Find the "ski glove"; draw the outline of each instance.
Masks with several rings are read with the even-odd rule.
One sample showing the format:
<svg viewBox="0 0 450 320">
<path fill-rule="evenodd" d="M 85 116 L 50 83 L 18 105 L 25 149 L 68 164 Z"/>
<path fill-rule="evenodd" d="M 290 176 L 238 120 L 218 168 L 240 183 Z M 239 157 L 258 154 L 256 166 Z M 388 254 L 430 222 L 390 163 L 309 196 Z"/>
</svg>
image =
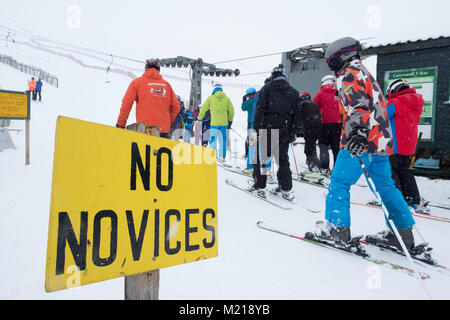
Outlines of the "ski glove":
<svg viewBox="0 0 450 320">
<path fill-rule="evenodd" d="M 350 134 L 348 143 L 347 144 L 347 149 L 351 154 L 353 156 L 361 156 L 363 152 L 364 152 L 368 145 L 368 140 L 367 140 L 369 132 L 368 128 L 355 127 Z"/>
<path fill-rule="evenodd" d="M 296 132 L 292 132 L 291 134 L 290 132 L 290 138 L 289 143 L 291 144 L 295 142 L 297 138 Z"/>
</svg>

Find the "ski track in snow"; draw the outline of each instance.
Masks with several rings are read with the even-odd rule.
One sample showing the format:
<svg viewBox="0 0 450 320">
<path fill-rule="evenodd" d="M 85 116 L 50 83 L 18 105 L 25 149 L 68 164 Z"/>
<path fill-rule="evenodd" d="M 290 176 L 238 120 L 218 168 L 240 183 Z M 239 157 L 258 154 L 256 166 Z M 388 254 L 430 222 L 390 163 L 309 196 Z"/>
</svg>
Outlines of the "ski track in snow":
<svg viewBox="0 0 450 320">
<path fill-rule="evenodd" d="M 299 207 L 285 212 L 225 184 L 226 177 L 246 186 L 248 178 L 218 168 L 218 212 L 219 226 L 218 235 L 219 257 L 161 269 L 160 299 L 426 299 L 425 294 L 418 280 L 398 272 L 325 250 L 291 239 L 257 229 L 256 222 L 260 220 L 291 233 L 303 236 L 305 232 L 313 230 L 316 220 L 323 219 L 325 189 L 294 182 L 296 201 L 302 203 L 302 198 L 322 209 L 322 213 L 313 214 Z M 18 47 L 9 47 L 3 53 L 43 68 L 59 77 L 60 87 L 56 89 L 44 83 L 41 103 L 33 102 L 31 108 L 31 165 L 25 166 L 25 133 L 10 132 L 17 149 L 0 152 L 0 248 L 2 255 L 0 266 L 0 299 L 123 299 L 124 279 L 120 278 L 48 294 L 44 290 L 45 266 L 56 119 L 60 115 L 113 126 L 116 121 L 122 99 L 130 80 L 120 75 L 109 74 L 110 83 L 105 83 L 105 72 L 86 70 L 64 58 L 36 51 L 31 53 Z M 415 218 L 422 234 L 435 249 L 435 257 L 443 264 L 450 267 L 449 224 Z M 352 206 L 352 235 L 375 233 L 385 228 L 382 210 Z M 419 177 L 418 184 L 425 197 L 449 202 L 450 181 L 435 180 Z M 0 86 L 6 90 L 25 91 L 29 76 L 20 73 L 5 65 L 0 65 Z M 242 134 L 246 132 L 246 114 L 239 109 L 245 89 L 228 86 L 223 81 L 225 94 L 231 97 L 235 110 L 234 129 Z M 432 277 L 424 282 L 434 299 L 450 299 L 449 278 L 433 272 Z M 353 186 L 351 192 L 352 201 L 365 202 L 373 198 L 369 189 Z M 189 82 L 168 79 L 177 93 L 187 100 L 189 96 Z M 231 141 L 238 154 L 242 154 L 244 147 L 242 139 L 233 133 Z M 303 144 L 294 147 L 297 163 L 304 165 Z M 450 217 L 450 211 L 432 207 L 432 214 Z M 25 121 L 13 120 L 10 128 L 25 129 Z M 389 260 L 407 266 L 407 260 L 387 254 Z M 210 87 L 204 84 L 202 94 L 205 99 L 210 93 Z M 135 123 L 133 106 L 128 123 Z M 293 157 L 290 169 L 295 172 Z M 244 164 L 242 158 L 236 163 Z"/>
</svg>

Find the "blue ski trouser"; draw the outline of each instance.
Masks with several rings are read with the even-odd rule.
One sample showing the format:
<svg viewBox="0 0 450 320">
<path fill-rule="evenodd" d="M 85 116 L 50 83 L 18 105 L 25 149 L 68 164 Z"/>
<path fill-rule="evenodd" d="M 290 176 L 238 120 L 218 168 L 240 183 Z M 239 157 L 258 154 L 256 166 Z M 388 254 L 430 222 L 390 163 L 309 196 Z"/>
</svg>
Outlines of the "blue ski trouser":
<svg viewBox="0 0 450 320">
<path fill-rule="evenodd" d="M 211 126 L 210 129 L 210 139 L 209 144 L 210 148 L 217 150 L 217 145 L 220 144 L 220 146 L 218 152 L 219 156 L 224 158 L 226 157 L 227 141 L 227 132 L 228 126 Z"/>
<path fill-rule="evenodd" d="M 363 172 L 358 159 L 351 156 L 350 152 L 344 149 L 340 149 L 333 170 L 326 200 L 326 204 L 325 219 L 335 226 L 340 227 L 350 227 L 351 223 L 350 218 L 350 187 L 358 181 Z M 391 168 L 388 156 L 383 156 L 366 153 L 362 153 L 361 159 L 366 167 L 378 193 L 397 229 L 403 229 L 412 227 L 415 223 L 408 206 L 401 193 L 396 187 L 391 175 Z M 386 220 L 388 227 L 390 223 Z"/>
</svg>

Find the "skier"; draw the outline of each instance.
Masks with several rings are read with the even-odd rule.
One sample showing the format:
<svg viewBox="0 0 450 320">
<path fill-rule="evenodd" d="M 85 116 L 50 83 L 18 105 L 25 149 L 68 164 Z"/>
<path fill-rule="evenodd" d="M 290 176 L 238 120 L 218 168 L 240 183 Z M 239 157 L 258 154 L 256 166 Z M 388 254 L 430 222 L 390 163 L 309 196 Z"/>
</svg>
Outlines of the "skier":
<svg viewBox="0 0 450 320">
<path fill-rule="evenodd" d="M 36 100 L 36 86 L 37 84 L 33 76 L 30 81 L 28 83 L 28 89 L 32 94 L 32 100 Z"/>
<path fill-rule="evenodd" d="M 427 213 L 428 211 L 421 202 L 420 194 L 418 188 L 415 178 L 412 172 L 409 168 L 411 162 L 411 158 L 415 151 L 417 143 L 418 127 L 423 108 L 425 102 L 422 95 L 418 94 L 415 89 L 411 87 L 407 81 L 403 79 L 396 79 L 388 86 L 387 91 L 388 103 L 387 110 L 394 136 L 394 154 L 389 157 L 392 169 L 392 175 L 397 187 L 402 193 L 407 203 L 416 211 Z"/>
<path fill-rule="evenodd" d="M 223 164 L 225 161 L 227 146 L 227 132 L 233 120 L 234 114 L 234 108 L 229 98 L 225 95 L 221 84 L 216 84 L 213 89 L 212 95 L 208 97 L 202 106 L 198 118 L 197 116 L 198 121 L 203 119 L 207 111 L 210 111 L 211 116 L 210 135 L 210 139 L 209 143 L 211 148 L 216 149 L 216 145 L 220 143 L 220 147 L 218 151 L 218 156 L 217 160 Z"/>
<path fill-rule="evenodd" d="M 326 200 L 325 223 L 313 233 L 308 233 L 305 237 L 312 236 L 332 242 L 338 245 L 346 244 L 358 246 L 359 242 L 355 243 L 351 241 L 350 222 L 350 187 L 357 182 L 363 172 L 359 159 L 363 162 L 371 176 L 384 204 L 408 251 L 412 250 L 415 246 L 412 228 L 415 222 L 401 193 L 396 187 L 392 178 L 389 157 L 393 152 L 394 144 L 391 128 L 387 113 L 385 99 L 378 84 L 371 74 L 361 62 L 361 46 L 358 41 L 350 37 L 345 37 L 337 40 L 330 44 L 326 50 L 325 59 L 331 70 L 335 72 L 337 79 L 336 83 L 341 105 L 346 111 L 343 122 L 343 132 L 340 149 L 331 179 Z M 390 248 L 396 248 L 402 252 L 400 243 L 392 230 L 392 227 L 387 220 L 388 229 L 373 236 L 366 236 L 366 241 Z"/>
<path fill-rule="evenodd" d="M 36 82 L 36 87 L 35 92 L 36 90 L 36 95 L 39 96 L 39 101 L 41 101 L 41 93 L 43 84 L 41 80 L 42 79 L 38 79 L 37 84 Z"/>
<path fill-rule="evenodd" d="M 181 136 L 180 129 L 184 128 L 183 127 L 183 120 L 185 116 L 184 111 L 184 103 L 182 99 L 178 94 L 177 96 L 176 96 L 179 102 L 180 107 L 180 111 L 179 112 L 172 123 L 170 128 L 169 135 L 173 140 L 178 140 Z M 175 138 L 173 135 L 174 131 L 177 136 Z"/>
<path fill-rule="evenodd" d="M 119 128 L 125 128 L 128 117 L 134 102 L 136 101 L 136 122 L 143 122 L 149 126 L 158 126 L 160 130 L 160 137 L 169 138 L 169 131 L 172 123 L 180 110 L 179 102 L 170 84 L 161 77 L 160 72 L 160 64 L 158 59 L 150 59 L 146 61 L 144 75 L 133 80 L 130 84 L 122 101 L 122 104 L 116 125 Z"/>
<path fill-rule="evenodd" d="M 188 110 L 185 114 L 183 121 L 184 121 L 184 142 L 190 142 L 193 130 L 194 121 L 194 117 L 192 112 Z"/>
<path fill-rule="evenodd" d="M 300 109 L 301 123 L 304 133 L 305 146 L 304 151 L 309 172 L 307 173 L 315 176 L 309 178 L 318 179 L 320 178 L 319 160 L 317 156 L 316 143 L 321 133 L 322 122 L 320 110 L 318 105 L 311 101 L 311 95 L 307 92 L 303 92 L 300 97 Z"/>
<path fill-rule="evenodd" d="M 200 110 L 199 107 L 195 107 L 193 112 L 194 122 L 194 139 L 195 145 L 202 145 L 202 122 L 197 120 Z"/>
<path fill-rule="evenodd" d="M 255 107 L 254 109 L 256 97 L 256 89 L 252 88 L 247 88 L 246 93 L 243 97 L 243 102 L 241 106 L 242 111 L 247 112 L 247 138 L 245 142 L 245 158 L 249 157 L 248 156 L 249 140 L 248 136 L 251 128 L 254 115 Z"/>
<path fill-rule="evenodd" d="M 277 173 L 278 185 L 272 192 L 280 195 L 287 200 L 294 200 L 294 195 L 292 189 L 292 176 L 288 156 L 289 143 L 296 139 L 296 129 L 300 123 L 300 102 L 298 91 L 291 86 L 287 81 L 283 73 L 283 64 L 273 69 L 271 78 L 273 79 L 265 84 L 259 93 L 257 106 L 254 118 L 253 127 L 257 136 L 251 140 L 257 141 L 257 161 L 253 166 L 254 168 L 253 173 L 254 183 L 248 190 L 264 197 L 267 180 L 267 171 L 266 164 L 270 161 L 272 154 L 272 143 L 278 147 L 278 155 L 274 155 L 279 168 Z M 272 133 L 276 137 L 278 132 L 278 141 L 272 141 Z M 263 171 L 261 174 L 261 166 L 263 166 Z"/>
<path fill-rule="evenodd" d="M 335 78 L 333 75 L 329 75 L 322 78 L 321 83 L 321 88 L 314 98 L 314 102 L 319 106 L 321 114 L 322 124 L 322 128 L 318 143 L 320 152 L 319 151 L 320 167 L 328 177 L 331 171 L 329 161 L 329 147 L 331 148 L 333 155 L 333 166 L 336 161 L 340 146 L 340 141 L 342 126 L 341 114 L 339 108 L 338 97 L 336 94 Z"/>
<path fill-rule="evenodd" d="M 201 121 L 202 125 L 202 145 L 203 147 L 207 147 L 209 142 L 210 133 L 211 115 L 209 109 L 205 114 L 204 118 L 202 120 L 198 120 L 198 116 L 196 120 Z"/>
</svg>

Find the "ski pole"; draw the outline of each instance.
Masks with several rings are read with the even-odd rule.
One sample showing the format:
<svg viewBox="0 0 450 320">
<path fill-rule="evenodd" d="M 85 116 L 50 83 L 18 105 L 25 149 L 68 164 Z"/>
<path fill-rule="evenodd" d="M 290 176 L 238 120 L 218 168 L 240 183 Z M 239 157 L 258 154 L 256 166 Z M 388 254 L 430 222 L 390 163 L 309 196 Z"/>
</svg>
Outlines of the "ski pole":
<svg viewBox="0 0 450 320">
<path fill-rule="evenodd" d="M 294 149 L 292 144 L 290 144 L 293 156 L 296 169 L 297 175 L 299 177 L 300 177 L 297 164 L 295 154 Z"/>
<path fill-rule="evenodd" d="M 237 131 L 232 128 L 230 128 L 233 132 L 239 136 L 242 140 L 247 140 L 241 136 Z"/>
<path fill-rule="evenodd" d="M 416 159 L 417 153 L 423 132 L 420 132 L 418 138 L 417 142 L 416 149 L 413 156 L 412 156 L 410 164 L 409 169 L 412 170 Z"/>
<path fill-rule="evenodd" d="M 406 247 L 406 246 L 398 231 L 398 230 L 393 221 L 386 212 L 388 212 L 374 184 L 366 167 L 360 157 L 361 156 L 355 156 L 358 158 L 366 180 L 370 189 L 382 206 L 382 210 L 385 217 L 389 222 L 395 235 L 401 246 L 416 276 L 416 277 L 420 282 L 430 300 L 432 299 L 427 289 L 421 279 L 418 272 L 414 268 L 414 264 L 410 254 Z"/>
</svg>

